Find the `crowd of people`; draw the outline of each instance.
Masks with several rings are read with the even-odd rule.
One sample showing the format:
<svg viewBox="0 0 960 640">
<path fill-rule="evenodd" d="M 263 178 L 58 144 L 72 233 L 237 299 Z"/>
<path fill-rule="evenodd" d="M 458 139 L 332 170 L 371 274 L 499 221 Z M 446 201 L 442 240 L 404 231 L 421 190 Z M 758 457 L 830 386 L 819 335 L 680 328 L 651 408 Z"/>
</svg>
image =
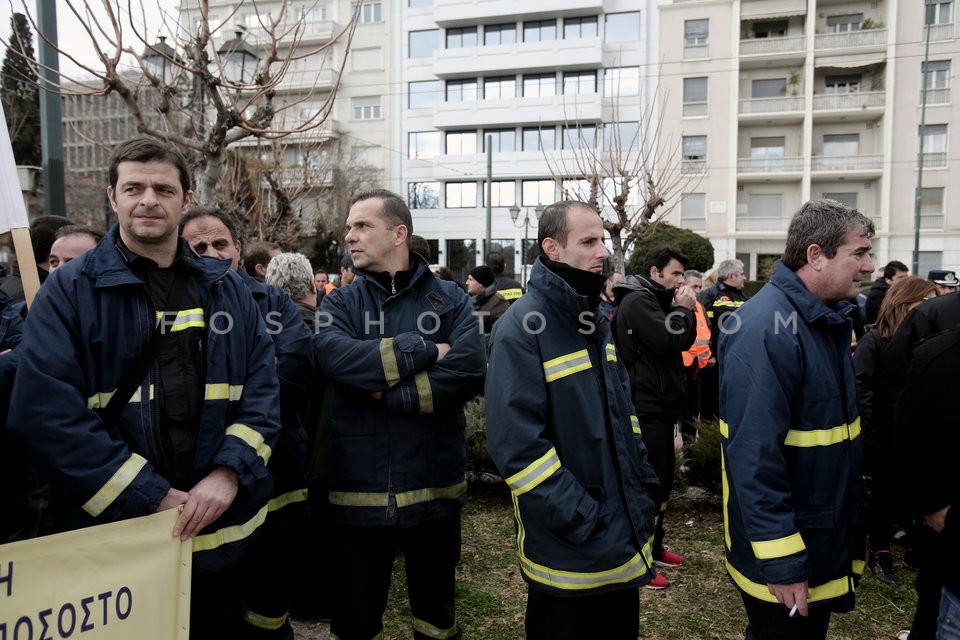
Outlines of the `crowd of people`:
<svg viewBox="0 0 960 640">
<path fill-rule="evenodd" d="M 157 141 L 136 138 L 119 145 L 111 156 L 107 194 L 119 222 L 104 235 L 57 217 L 35 220 L 34 245 L 44 282 L 28 312 L 16 273 L 0 286 L 0 391 L 3 540 L 15 540 L 179 508 L 173 535 L 192 544 L 191 638 L 293 639 L 290 618 L 329 619 L 334 639 L 379 638 L 394 561 L 402 553 L 415 639 L 458 639 L 455 574 L 461 547 L 460 513 L 467 495 L 464 404 L 484 393 L 487 446 L 514 500 L 519 567 L 528 586 L 525 632 L 531 640 L 599 637 L 634 640 L 640 634 L 639 589 L 671 586 L 659 568 L 685 565 L 684 549 L 670 549 L 666 525 L 679 442 L 695 435 L 698 417 L 720 420 L 726 569 L 745 606 L 748 640 L 825 638 L 832 613 L 853 610 L 856 585 L 866 567 L 880 580 L 899 581 L 889 548 L 895 527 L 906 529 L 919 570 L 912 640 L 956 637 L 960 604 L 956 471 L 950 471 L 960 424 L 955 382 L 960 378 L 960 283 L 951 271 L 923 280 L 892 261 L 866 295 L 867 334 L 852 341 L 860 282 L 873 274 L 870 218 L 834 200 L 808 201 L 791 220 L 784 253 L 767 285 L 747 301 L 743 262 L 721 261 L 712 287 L 673 246 L 651 248 L 636 275 L 604 274 L 608 256 L 601 217 L 587 204 L 562 200 L 545 208 L 538 224 L 539 255 L 525 284 L 507 277 L 502 254 L 493 252 L 458 285 L 436 268 L 402 197 L 383 189 L 359 193 L 349 207 L 338 285 L 302 255 L 263 241 L 245 247 L 229 213 L 194 203 L 187 164 L 177 150 Z M 920 462 L 906 480 L 896 471 L 903 457 Z"/>
</svg>

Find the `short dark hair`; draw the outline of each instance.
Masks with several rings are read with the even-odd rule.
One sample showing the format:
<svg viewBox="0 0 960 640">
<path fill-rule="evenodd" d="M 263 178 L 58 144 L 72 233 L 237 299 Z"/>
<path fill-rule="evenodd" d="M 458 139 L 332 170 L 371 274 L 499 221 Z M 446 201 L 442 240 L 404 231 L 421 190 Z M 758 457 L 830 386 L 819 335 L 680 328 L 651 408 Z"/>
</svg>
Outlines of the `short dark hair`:
<svg viewBox="0 0 960 640">
<path fill-rule="evenodd" d="M 908 267 L 902 262 L 894 260 L 889 262 L 888 264 L 883 267 L 883 279 L 889 280 L 897 275 L 897 273 L 905 272 L 909 271 Z"/>
<path fill-rule="evenodd" d="M 59 228 L 56 232 L 55 239 L 59 239 L 73 235 L 87 235 L 91 237 L 98 243 L 103 237 L 102 233 L 90 226 L 78 224 L 71 224 Z"/>
<path fill-rule="evenodd" d="M 406 226 L 408 232 L 407 239 L 407 246 L 410 247 L 413 228 L 412 215 L 405 201 L 397 194 L 385 189 L 375 189 L 359 193 L 351 201 L 350 206 L 367 199 L 380 199 L 382 202 L 381 215 L 388 224 L 393 228 L 400 225 Z"/>
<path fill-rule="evenodd" d="M 30 224 L 30 235 L 35 261 L 41 263 L 48 260 L 51 247 L 56 238 L 56 234 L 59 229 L 74 224 L 71 220 L 63 216 L 53 215 L 42 215 L 33 219 Z"/>
<path fill-rule="evenodd" d="M 815 244 L 819 246 L 827 258 L 833 258 L 851 230 L 857 230 L 861 236 L 871 238 L 875 232 L 874 223 L 857 210 L 837 201 L 829 199 L 807 201 L 801 206 L 789 224 L 783 261 L 788 268 L 795 271 L 807 264 L 807 248 Z"/>
<path fill-rule="evenodd" d="M 431 250 L 428 242 L 423 236 L 411 234 L 409 243 L 411 251 L 415 252 L 425 258 L 429 263 L 431 259 Z"/>
<path fill-rule="evenodd" d="M 661 245 L 652 248 L 647 253 L 644 259 L 643 270 L 641 275 L 644 277 L 649 277 L 652 267 L 656 267 L 658 271 L 663 271 L 670 261 L 675 259 L 680 263 L 685 271 L 689 264 L 689 260 L 685 254 L 673 247 Z"/>
<path fill-rule="evenodd" d="M 250 245 L 244 250 L 243 265 L 246 272 L 250 275 L 256 275 L 255 266 L 260 265 L 266 267 L 271 261 L 270 251 L 282 251 L 280 245 L 274 242 L 260 241 Z"/>
<path fill-rule="evenodd" d="M 543 241 L 547 238 L 552 238 L 562 246 L 566 246 L 569 230 L 569 224 L 568 215 L 569 211 L 575 208 L 583 208 L 587 210 L 597 212 L 594 208 L 583 202 L 568 200 L 562 200 L 547 206 L 543 211 L 539 220 L 538 229 L 538 247 L 543 255 Z"/>
<path fill-rule="evenodd" d="M 503 275 L 505 268 L 505 262 L 504 257 L 500 251 L 490 251 L 485 258 L 485 264 L 491 268 L 496 275 Z"/>
<path fill-rule="evenodd" d="M 212 217 L 222 222 L 229 232 L 232 242 L 239 242 L 239 236 L 237 227 L 232 217 L 228 212 L 221 208 L 216 206 L 204 206 L 200 205 L 191 207 L 182 217 L 179 226 L 179 230 L 181 235 L 186 224 L 196 219 L 203 217 Z"/>
<path fill-rule="evenodd" d="M 117 186 L 119 165 L 123 162 L 166 162 L 175 166 L 178 172 L 182 189 L 185 195 L 190 190 L 191 186 L 189 166 L 184 156 L 173 146 L 152 138 L 141 137 L 128 140 L 115 147 L 110 157 L 108 175 L 110 186 L 115 190 Z"/>
</svg>

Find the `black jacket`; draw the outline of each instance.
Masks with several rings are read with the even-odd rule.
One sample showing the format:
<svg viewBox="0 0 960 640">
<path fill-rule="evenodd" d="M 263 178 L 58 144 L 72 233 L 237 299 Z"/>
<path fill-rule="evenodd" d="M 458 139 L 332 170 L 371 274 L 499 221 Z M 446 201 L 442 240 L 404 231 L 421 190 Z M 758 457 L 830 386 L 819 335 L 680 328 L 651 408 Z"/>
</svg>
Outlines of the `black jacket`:
<svg viewBox="0 0 960 640">
<path fill-rule="evenodd" d="M 865 472 L 870 476 L 874 464 L 880 460 L 878 456 L 889 450 L 892 440 L 892 432 L 893 406 L 881 385 L 880 375 L 882 364 L 891 340 L 882 338 L 876 330 L 871 330 L 858 343 L 854 355 L 858 399 L 865 457 Z"/>
<path fill-rule="evenodd" d="M 883 373 L 884 387 L 895 402 L 900 392 L 906 384 L 906 376 L 915 347 L 925 339 L 937 333 L 951 329 L 960 324 L 960 292 L 934 298 L 919 305 L 909 313 L 892 338 L 887 355 L 884 360 Z"/>
<path fill-rule="evenodd" d="M 696 322 L 694 312 L 684 307 L 673 307 L 674 289 L 668 289 L 641 276 L 634 275 L 626 278 L 613 288 L 616 308 L 614 315 L 614 335 L 618 350 L 630 375 L 632 397 L 637 415 L 662 414 L 681 416 L 685 404 L 685 381 L 683 369 L 682 352 L 690 348 L 696 338 Z"/>
<path fill-rule="evenodd" d="M 869 325 L 875 323 L 877 319 L 882 302 L 890 287 L 889 283 L 885 279 L 880 278 L 871 286 L 866 295 L 866 301 L 864 309 L 864 324 Z"/>
</svg>

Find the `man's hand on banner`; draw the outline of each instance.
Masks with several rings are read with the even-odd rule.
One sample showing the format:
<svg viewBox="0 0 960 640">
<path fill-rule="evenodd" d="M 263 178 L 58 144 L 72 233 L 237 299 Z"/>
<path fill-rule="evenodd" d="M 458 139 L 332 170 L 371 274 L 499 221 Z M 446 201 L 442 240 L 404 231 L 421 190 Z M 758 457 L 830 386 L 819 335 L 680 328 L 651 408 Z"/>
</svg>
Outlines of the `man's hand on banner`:
<svg viewBox="0 0 960 640">
<path fill-rule="evenodd" d="M 173 531 L 173 535 L 185 541 L 199 534 L 203 529 L 222 515 L 232 503 L 238 492 L 239 480 L 235 471 L 226 467 L 217 467 L 192 488 Z"/>
<path fill-rule="evenodd" d="M 175 508 L 186 503 L 189 497 L 189 494 L 171 487 L 168 491 L 167 495 L 164 497 L 156 511 L 159 512 Z"/>
</svg>

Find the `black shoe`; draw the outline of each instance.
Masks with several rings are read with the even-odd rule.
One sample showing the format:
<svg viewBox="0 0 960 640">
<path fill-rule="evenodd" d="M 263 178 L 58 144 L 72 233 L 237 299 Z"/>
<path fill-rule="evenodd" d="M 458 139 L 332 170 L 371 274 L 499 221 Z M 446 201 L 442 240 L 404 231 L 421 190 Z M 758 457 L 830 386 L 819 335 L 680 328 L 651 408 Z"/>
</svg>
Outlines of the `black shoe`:
<svg viewBox="0 0 960 640">
<path fill-rule="evenodd" d="M 896 574 L 890 552 L 886 550 L 875 552 L 870 554 L 869 566 L 874 576 L 880 580 L 889 584 L 896 585 L 900 584 L 900 579 Z"/>
</svg>

